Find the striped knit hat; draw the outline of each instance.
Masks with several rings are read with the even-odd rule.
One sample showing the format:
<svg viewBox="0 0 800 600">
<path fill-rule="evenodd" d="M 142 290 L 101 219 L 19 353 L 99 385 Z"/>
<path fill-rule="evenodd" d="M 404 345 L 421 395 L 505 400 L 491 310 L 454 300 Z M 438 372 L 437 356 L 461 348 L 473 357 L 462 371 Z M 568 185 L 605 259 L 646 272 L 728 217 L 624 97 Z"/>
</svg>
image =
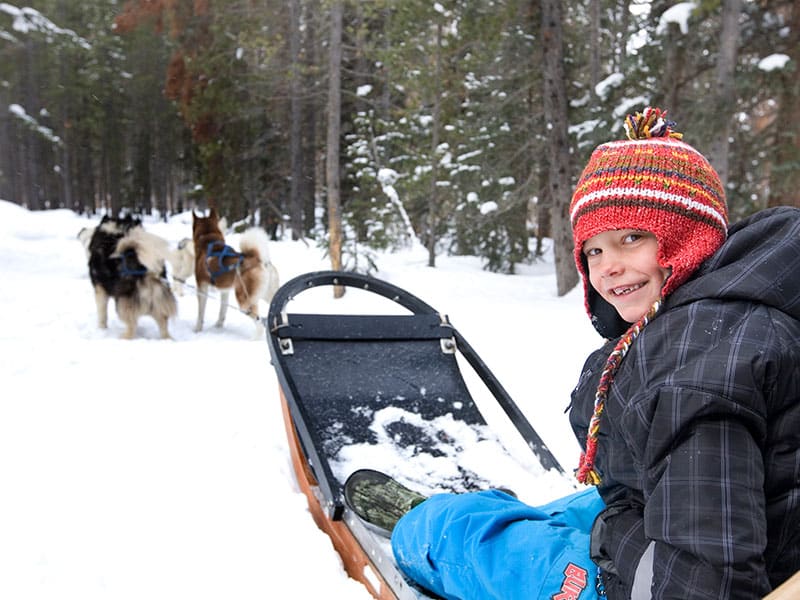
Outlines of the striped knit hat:
<svg viewBox="0 0 800 600">
<path fill-rule="evenodd" d="M 573 230 L 575 262 L 583 278 L 586 309 L 596 329 L 607 338 L 621 336 L 608 359 L 596 393 L 594 411 L 589 426 L 586 447 L 575 475 L 581 482 L 597 484 L 600 478 L 594 468 L 598 429 L 608 390 L 623 358 L 640 332 L 658 312 L 663 299 L 689 278 L 696 269 L 720 247 L 726 238 L 728 219 L 723 186 L 718 175 L 703 155 L 682 141 L 682 134 L 673 131 L 674 123 L 666 120 L 666 111 L 650 107 L 625 119 L 625 127 L 628 139 L 602 144 L 595 149 L 577 184 L 570 206 L 570 216 Z M 591 285 L 582 246 L 586 240 L 606 230 L 632 229 L 652 232 L 658 240 L 658 261 L 661 267 L 672 269 L 664 284 L 661 297 L 636 324 L 626 323 Z"/>
<path fill-rule="evenodd" d="M 725 240 L 728 220 L 724 191 L 719 176 L 703 155 L 681 140 L 682 134 L 673 131 L 674 123 L 666 120 L 666 111 L 648 107 L 641 113 L 626 116 L 625 125 L 628 139 L 602 144 L 595 149 L 578 182 L 570 206 L 570 217 L 573 230 L 575 262 L 584 282 L 586 307 L 590 317 L 595 317 L 598 299 L 589 282 L 582 246 L 587 239 L 602 232 L 617 229 L 637 229 L 655 233 L 659 247 L 658 260 L 661 266 L 672 271 L 663 288 L 664 297 L 687 280 L 700 264 L 714 253 Z M 600 331 L 607 337 L 616 337 L 621 331 Z"/>
</svg>

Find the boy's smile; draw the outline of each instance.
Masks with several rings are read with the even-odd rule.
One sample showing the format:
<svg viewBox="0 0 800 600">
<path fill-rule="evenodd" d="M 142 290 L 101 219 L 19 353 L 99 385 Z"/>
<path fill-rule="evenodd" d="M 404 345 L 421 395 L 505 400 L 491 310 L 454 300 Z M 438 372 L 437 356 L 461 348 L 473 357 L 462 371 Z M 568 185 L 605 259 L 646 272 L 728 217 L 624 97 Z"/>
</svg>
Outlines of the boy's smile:
<svg viewBox="0 0 800 600">
<path fill-rule="evenodd" d="M 605 231 L 590 238 L 583 244 L 583 252 L 586 257 L 591 285 L 605 300 L 613 306 L 625 321 L 633 323 L 643 316 L 660 296 L 662 287 L 670 273 L 669 269 L 663 267 L 657 262 L 658 243 L 654 234 L 644 231 L 629 229 Z"/>
</svg>

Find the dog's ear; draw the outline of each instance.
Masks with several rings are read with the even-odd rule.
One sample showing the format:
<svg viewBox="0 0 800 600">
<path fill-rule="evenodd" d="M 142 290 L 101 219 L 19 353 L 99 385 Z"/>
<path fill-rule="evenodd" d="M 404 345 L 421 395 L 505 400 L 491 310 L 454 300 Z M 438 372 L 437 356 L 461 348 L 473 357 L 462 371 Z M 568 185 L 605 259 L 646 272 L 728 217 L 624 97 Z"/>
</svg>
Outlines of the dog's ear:
<svg viewBox="0 0 800 600">
<path fill-rule="evenodd" d="M 219 217 L 215 207 L 211 207 L 210 211 L 209 212 L 209 217 L 213 218 L 216 221 L 218 221 Z"/>
</svg>

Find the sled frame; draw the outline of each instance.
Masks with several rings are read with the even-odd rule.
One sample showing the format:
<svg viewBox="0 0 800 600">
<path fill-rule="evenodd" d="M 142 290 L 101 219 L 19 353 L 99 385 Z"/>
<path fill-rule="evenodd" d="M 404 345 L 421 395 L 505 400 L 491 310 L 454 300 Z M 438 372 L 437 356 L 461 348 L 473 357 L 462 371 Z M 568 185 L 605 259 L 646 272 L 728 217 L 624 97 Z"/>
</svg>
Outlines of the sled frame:
<svg viewBox="0 0 800 600">
<path fill-rule="evenodd" d="M 344 504 L 343 483 L 334 475 L 330 462 L 330 439 L 326 433 L 332 424 L 350 420 L 348 402 L 381 403 L 384 390 L 391 397 L 403 394 L 408 380 L 419 378 L 434 397 L 459 398 L 464 407 L 459 413 L 459 420 L 480 425 L 486 424 L 461 374 L 456 358 L 460 353 L 502 409 L 542 466 L 563 473 L 561 466 L 495 376 L 459 332 L 450 323 L 448 317 L 406 291 L 380 279 L 351 272 L 321 271 L 301 275 L 284 284 L 273 297 L 265 323 L 271 360 L 278 379 L 294 470 L 317 525 L 330 536 L 350 576 L 363 583 L 376 598 L 406 600 L 431 597 L 406 580 L 382 548 L 373 547 L 377 539 Z M 356 288 L 382 296 L 411 312 L 407 315 L 348 315 L 287 313 L 287 304 L 304 291 L 322 286 L 342 286 Z M 425 418 L 438 416 L 443 409 L 424 399 L 411 398 L 413 409 Z M 355 423 L 347 433 L 351 438 L 367 434 Z"/>
</svg>

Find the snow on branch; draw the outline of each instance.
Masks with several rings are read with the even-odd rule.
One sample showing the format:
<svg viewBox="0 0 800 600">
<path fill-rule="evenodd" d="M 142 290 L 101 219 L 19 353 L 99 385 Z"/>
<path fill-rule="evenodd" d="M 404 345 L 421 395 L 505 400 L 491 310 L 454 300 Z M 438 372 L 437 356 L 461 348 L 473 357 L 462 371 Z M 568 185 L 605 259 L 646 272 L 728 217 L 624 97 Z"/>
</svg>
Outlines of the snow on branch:
<svg viewBox="0 0 800 600">
<path fill-rule="evenodd" d="M 41 125 L 33 117 L 28 114 L 23 107 L 17 104 L 12 104 L 8 107 L 11 115 L 21 121 L 25 127 L 37 133 L 54 144 L 59 146 L 63 145 L 60 137 L 54 133 L 52 129 Z"/>
<path fill-rule="evenodd" d="M 87 50 L 92 47 L 87 40 L 78 35 L 72 30 L 59 27 L 35 9 L 28 7 L 19 8 L 13 5 L 6 3 L 0 3 L 0 13 L 5 13 L 12 17 L 13 21 L 12 26 L 13 30 L 23 34 L 36 33 L 41 33 L 45 35 L 50 42 L 54 36 L 64 36 L 68 38 L 79 46 Z"/>
</svg>

